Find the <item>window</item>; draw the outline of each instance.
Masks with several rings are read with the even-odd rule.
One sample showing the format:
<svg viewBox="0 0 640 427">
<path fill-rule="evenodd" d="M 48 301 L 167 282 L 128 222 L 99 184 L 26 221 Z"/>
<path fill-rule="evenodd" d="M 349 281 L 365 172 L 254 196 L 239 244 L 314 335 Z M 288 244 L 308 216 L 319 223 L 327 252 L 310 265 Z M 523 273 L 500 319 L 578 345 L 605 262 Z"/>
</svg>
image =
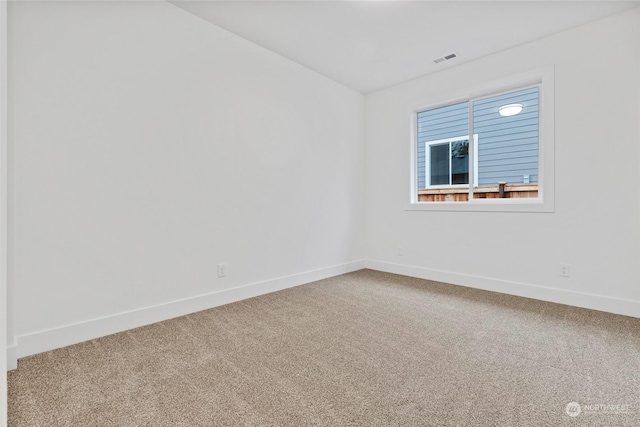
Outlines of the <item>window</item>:
<svg viewBox="0 0 640 427">
<path fill-rule="evenodd" d="M 426 180 L 423 187 L 430 187 L 451 186 L 465 184 L 465 188 L 469 183 L 469 140 L 468 135 L 425 142 L 426 146 L 424 151 L 425 161 L 424 165 L 428 165 L 428 167 L 420 166 L 421 170 L 421 176 L 424 176 Z M 474 137 L 474 147 L 477 147 L 477 133 Z M 425 170 L 429 171 L 428 175 Z"/>
<path fill-rule="evenodd" d="M 419 109 L 414 112 L 413 168 L 411 209 L 423 209 L 545 211 L 553 211 L 553 139 L 552 73 L 546 72 L 530 83 L 508 84 L 506 89 L 486 89 L 461 101 L 440 103 L 434 107 Z M 471 145 L 469 135 L 473 135 Z M 543 100 L 547 101 L 543 109 Z"/>
</svg>

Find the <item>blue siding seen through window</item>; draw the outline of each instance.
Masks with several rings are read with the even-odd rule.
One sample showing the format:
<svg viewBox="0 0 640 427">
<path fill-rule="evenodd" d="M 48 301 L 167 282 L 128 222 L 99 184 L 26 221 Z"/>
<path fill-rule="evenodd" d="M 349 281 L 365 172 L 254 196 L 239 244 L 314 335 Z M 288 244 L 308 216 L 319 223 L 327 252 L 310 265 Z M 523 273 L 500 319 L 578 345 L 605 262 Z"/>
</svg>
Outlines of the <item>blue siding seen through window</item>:
<svg viewBox="0 0 640 427">
<path fill-rule="evenodd" d="M 539 90 L 537 86 L 513 92 L 473 101 L 473 130 L 478 139 L 477 155 L 478 167 L 477 175 L 478 181 L 475 185 L 494 185 L 502 181 L 514 184 L 527 182 L 538 183 Z M 469 132 L 469 102 L 465 102 L 417 113 L 417 184 L 419 188 L 445 184 L 444 179 L 440 177 L 436 182 L 431 180 L 433 173 L 429 173 L 430 142 L 455 138 L 466 139 Z M 522 104 L 523 110 L 519 114 L 508 117 L 501 116 L 498 112 L 498 107 L 512 103 Z M 437 176 L 441 175 L 440 171 L 433 171 Z"/>
</svg>

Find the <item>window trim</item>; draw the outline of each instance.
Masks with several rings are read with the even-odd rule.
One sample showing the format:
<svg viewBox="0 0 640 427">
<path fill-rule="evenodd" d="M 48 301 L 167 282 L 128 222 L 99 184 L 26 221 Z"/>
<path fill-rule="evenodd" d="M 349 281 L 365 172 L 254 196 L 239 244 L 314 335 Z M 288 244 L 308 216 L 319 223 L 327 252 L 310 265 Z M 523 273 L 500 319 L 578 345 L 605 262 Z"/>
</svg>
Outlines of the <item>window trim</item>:
<svg viewBox="0 0 640 427">
<path fill-rule="evenodd" d="M 421 105 L 411 109 L 410 169 L 409 201 L 404 210 L 421 211 L 476 211 L 499 212 L 554 212 L 555 208 L 554 198 L 555 176 L 554 158 L 555 150 L 554 131 L 555 127 L 554 96 L 554 65 L 545 67 L 491 81 L 468 88 L 440 94 L 431 97 L 433 102 L 427 105 Z M 470 197 L 469 201 L 461 202 L 418 202 L 417 173 L 417 113 L 458 103 L 494 96 L 504 93 L 534 86 L 539 86 L 539 138 L 538 142 L 539 160 L 538 197 L 534 199 L 523 198 L 519 199 L 478 199 Z M 473 161 L 471 166 L 475 180 L 477 171 L 474 147 L 470 146 L 470 150 Z M 473 108 L 470 102 L 469 109 Z"/>
</svg>

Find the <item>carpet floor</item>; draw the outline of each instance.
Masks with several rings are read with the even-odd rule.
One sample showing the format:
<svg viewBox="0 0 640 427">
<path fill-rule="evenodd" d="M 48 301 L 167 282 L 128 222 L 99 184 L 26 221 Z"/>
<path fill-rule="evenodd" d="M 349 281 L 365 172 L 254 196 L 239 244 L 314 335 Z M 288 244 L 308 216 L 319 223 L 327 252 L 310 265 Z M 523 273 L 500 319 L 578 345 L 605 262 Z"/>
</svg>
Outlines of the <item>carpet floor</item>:
<svg viewBox="0 0 640 427">
<path fill-rule="evenodd" d="M 9 373 L 9 426 L 32 426 L 355 426 L 640 426 L 640 319 L 367 270 L 363 270 L 20 359 L 18 369 Z"/>
</svg>

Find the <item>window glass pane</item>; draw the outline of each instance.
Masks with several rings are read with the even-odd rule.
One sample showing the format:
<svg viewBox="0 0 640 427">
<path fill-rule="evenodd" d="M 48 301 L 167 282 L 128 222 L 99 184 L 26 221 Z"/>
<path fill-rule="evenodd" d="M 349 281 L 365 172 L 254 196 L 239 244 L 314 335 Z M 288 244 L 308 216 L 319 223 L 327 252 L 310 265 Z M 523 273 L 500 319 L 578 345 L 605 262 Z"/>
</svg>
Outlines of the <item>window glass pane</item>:
<svg viewBox="0 0 640 427">
<path fill-rule="evenodd" d="M 451 142 L 451 184 L 469 184 L 469 144 L 468 139 Z"/>
<path fill-rule="evenodd" d="M 474 101 L 473 107 L 473 127 L 477 140 L 476 164 L 477 166 L 474 198 L 512 198 L 537 197 L 538 193 L 537 188 L 539 168 L 539 153 L 538 146 L 539 124 L 538 110 L 539 102 L 539 87 L 534 87 Z"/>
<path fill-rule="evenodd" d="M 469 121 L 468 108 L 468 102 L 464 102 L 417 113 L 417 186 L 419 190 L 429 186 L 428 177 L 430 176 L 429 167 L 426 163 L 428 151 L 429 142 L 464 137 L 468 134 Z"/>
<path fill-rule="evenodd" d="M 430 146 L 430 185 L 449 185 L 450 178 L 449 173 L 449 144 L 442 144 L 440 145 L 436 145 Z"/>
<path fill-rule="evenodd" d="M 416 181 L 418 197 L 418 201 L 466 201 L 468 194 L 464 189 L 453 189 L 447 192 L 439 190 L 443 186 L 447 187 L 452 183 L 468 183 L 468 164 L 466 169 L 462 166 L 465 162 L 464 155 L 459 152 L 459 147 L 454 157 L 450 154 L 451 144 L 457 141 L 468 139 L 469 117 L 469 102 L 464 102 L 417 113 L 417 148 Z"/>
</svg>

